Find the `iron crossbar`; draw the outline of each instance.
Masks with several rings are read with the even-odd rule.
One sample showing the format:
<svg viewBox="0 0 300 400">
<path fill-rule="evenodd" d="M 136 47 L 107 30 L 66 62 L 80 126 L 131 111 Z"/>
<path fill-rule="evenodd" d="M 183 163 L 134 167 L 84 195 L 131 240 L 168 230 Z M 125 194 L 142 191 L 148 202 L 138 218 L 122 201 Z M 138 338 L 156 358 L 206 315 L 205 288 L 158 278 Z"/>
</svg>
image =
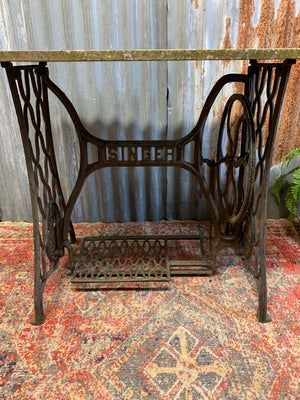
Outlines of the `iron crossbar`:
<svg viewBox="0 0 300 400">
<path fill-rule="evenodd" d="M 200 270 L 206 262 L 212 272 L 217 268 L 217 253 L 225 247 L 233 247 L 255 279 L 258 295 L 258 321 L 263 322 L 271 321 L 267 311 L 267 285 L 265 248 L 267 197 L 268 180 L 277 125 L 291 66 L 300 55 L 299 49 L 183 50 L 158 49 L 153 50 L 51 51 L 14 51 L 0 52 L 1 65 L 5 68 L 18 120 L 28 173 L 33 215 L 35 263 L 34 270 L 34 305 L 35 315 L 32 323 L 38 325 L 44 323 L 43 293 L 47 278 L 56 268 L 66 248 L 69 253 L 69 267 L 73 272 L 75 267 L 73 245 L 76 239 L 71 217 L 75 203 L 88 176 L 94 171 L 111 166 L 174 166 L 186 169 L 194 175 L 210 211 L 211 226 L 208 248 L 203 252 L 203 242 L 200 238 L 200 250 L 206 257 L 193 268 L 193 262 L 188 263 L 186 270 L 193 274 Z M 194 128 L 184 137 L 178 140 L 134 141 L 119 141 L 103 140 L 95 137 L 85 129 L 73 105 L 66 95 L 50 78 L 46 62 L 73 61 L 149 61 L 196 60 L 251 60 L 247 74 L 226 74 L 216 82 L 207 98 Z M 57 97 L 67 110 L 75 127 L 80 147 L 80 168 L 76 183 L 68 199 L 64 199 L 57 165 L 51 123 L 51 115 L 48 98 L 50 93 Z M 242 89 L 230 96 L 223 108 L 219 128 L 216 153 L 205 159 L 202 153 L 204 128 L 213 105 L 222 88 L 229 83 L 242 83 Z M 98 159 L 88 162 L 88 148 L 91 144 L 97 148 Z M 193 149 L 192 159 L 185 159 L 185 148 L 191 144 Z M 98 276 L 102 273 L 97 266 L 98 272 L 88 269 L 85 278 Z M 119 265 L 122 249 L 118 243 L 110 238 L 115 243 L 111 251 L 119 253 Z M 120 279 L 125 267 L 121 264 L 121 269 L 117 269 L 111 275 Z M 140 238 L 135 242 L 139 249 L 143 247 L 139 240 L 150 245 L 146 238 Z M 85 239 L 100 245 L 107 239 Z M 140 256 L 146 268 L 140 273 L 146 277 L 147 264 L 143 261 L 148 257 Z M 37 63 L 29 65 L 12 65 L 19 61 Z M 173 261 L 173 267 L 181 272 L 180 262 Z M 130 267 L 134 277 L 136 269 Z M 257 63 L 256 59 L 269 61 Z M 285 61 L 269 62 L 276 59 Z M 125 239 L 118 238 L 123 244 Z"/>
</svg>

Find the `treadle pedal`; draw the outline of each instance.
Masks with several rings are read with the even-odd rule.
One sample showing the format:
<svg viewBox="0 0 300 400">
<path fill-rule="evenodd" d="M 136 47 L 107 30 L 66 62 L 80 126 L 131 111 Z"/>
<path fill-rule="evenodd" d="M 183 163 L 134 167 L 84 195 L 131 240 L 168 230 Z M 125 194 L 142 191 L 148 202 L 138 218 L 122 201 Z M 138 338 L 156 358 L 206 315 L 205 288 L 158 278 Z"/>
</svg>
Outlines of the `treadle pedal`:
<svg viewBox="0 0 300 400">
<path fill-rule="evenodd" d="M 170 270 L 167 261 L 167 240 L 161 237 L 129 236 L 108 236 L 106 237 L 88 237 L 84 238 L 80 252 L 78 264 L 76 264 L 71 282 L 75 283 L 120 282 L 139 282 L 166 281 L 170 281 Z"/>
<path fill-rule="evenodd" d="M 168 260 L 168 264 L 170 269 L 171 276 L 190 276 L 209 275 L 214 273 L 214 270 L 211 265 L 207 260 Z"/>
<path fill-rule="evenodd" d="M 117 236 L 92 236 L 84 238 L 81 248 L 78 262 L 76 263 L 71 282 L 76 283 L 101 283 L 124 282 L 137 282 L 170 281 L 172 275 L 206 275 L 214 272 L 205 254 L 204 247 L 204 227 L 199 226 L 199 234 L 191 235 L 169 235 Z M 177 260 L 169 259 L 168 254 L 168 241 L 186 240 L 193 240 L 200 241 L 199 249 L 201 253 L 201 260 Z"/>
</svg>

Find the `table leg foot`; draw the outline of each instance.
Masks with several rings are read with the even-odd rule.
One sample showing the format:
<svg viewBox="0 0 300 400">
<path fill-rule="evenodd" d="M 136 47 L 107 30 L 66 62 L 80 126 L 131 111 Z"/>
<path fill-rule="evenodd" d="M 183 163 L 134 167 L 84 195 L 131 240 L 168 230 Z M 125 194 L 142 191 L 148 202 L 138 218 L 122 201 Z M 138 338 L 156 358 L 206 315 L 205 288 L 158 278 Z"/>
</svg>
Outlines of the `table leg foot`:
<svg viewBox="0 0 300 400">
<path fill-rule="evenodd" d="M 269 313 L 261 311 L 260 308 L 259 308 L 257 312 L 257 316 L 258 322 L 263 323 L 267 323 L 272 321 L 272 318 Z"/>
<path fill-rule="evenodd" d="M 45 316 L 43 315 L 36 316 L 36 315 L 30 320 L 32 321 L 30 321 L 32 325 L 37 326 L 41 325 L 43 324 L 45 320 Z"/>
</svg>

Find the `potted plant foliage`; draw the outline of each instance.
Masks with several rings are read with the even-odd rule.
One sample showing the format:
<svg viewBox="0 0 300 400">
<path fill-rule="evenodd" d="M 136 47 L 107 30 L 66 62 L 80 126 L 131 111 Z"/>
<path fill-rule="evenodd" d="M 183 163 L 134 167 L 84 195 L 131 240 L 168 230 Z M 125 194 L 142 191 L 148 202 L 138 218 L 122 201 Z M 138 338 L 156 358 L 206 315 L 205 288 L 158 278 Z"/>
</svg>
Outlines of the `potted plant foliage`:
<svg viewBox="0 0 300 400">
<path fill-rule="evenodd" d="M 273 191 L 279 203 L 284 205 L 287 209 L 289 213 L 287 217 L 291 228 L 294 233 L 299 236 L 295 226 L 298 225 L 300 221 L 300 165 L 295 167 L 280 175 L 275 181 L 273 185 Z M 283 158 L 282 166 L 288 168 L 292 160 L 300 156 L 300 147 L 293 150 Z"/>
</svg>

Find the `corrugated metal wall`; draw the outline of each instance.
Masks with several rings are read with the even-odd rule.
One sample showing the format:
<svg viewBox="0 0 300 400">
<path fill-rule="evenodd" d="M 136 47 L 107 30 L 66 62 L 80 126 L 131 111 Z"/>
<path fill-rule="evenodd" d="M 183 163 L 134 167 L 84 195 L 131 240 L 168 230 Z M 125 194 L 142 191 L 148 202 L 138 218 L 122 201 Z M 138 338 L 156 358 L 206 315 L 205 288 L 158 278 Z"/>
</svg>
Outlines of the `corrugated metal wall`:
<svg viewBox="0 0 300 400">
<path fill-rule="evenodd" d="M 42 0 L 0 0 L 0 46 L 2 50 L 165 48 L 299 47 L 299 16 L 300 0 L 252 0 L 193 0 L 189 1 L 161 0 L 66 0 L 62 1 Z M 196 122 L 203 103 L 213 84 L 223 73 L 244 71 L 247 65 L 243 62 L 215 62 L 200 62 L 68 63 L 49 64 L 51 77 L 69 96 L 88 130 L 99 137 L 117 139 L 145 139 L 176 138 L 186 134 Z M 76 205 L 73 220 L 78 221 L 100 221 L 153 220 L 164 218 L 207 218 L 208 214 L 205 202 L 198 198 L 194 179 L 187 172 L 169 168 L 123 168 L 101 170 L 90 176 Z M 0 71 L 0 204 L 3 219 L 16 220 L 31 220 L 30 202 L 25 166 L 16 119 L 4 71 Z M 71 121 L 57 101 L 53 98 L 51 105 L 53 112 L 52 126 L 58 150 L 57 155 L 64 191 L 67 197 L 76 179 L 79 157 L 75 135 Z M 299 63 L 292 73 L 279 131 L 275 160 L 279 162 L 282 155 L 299 143 Z M 212 146 L 217 125 L 217 118 L 227 93 L 225 91 L 213 111 L 207 134 L 207 153 Z"/>
</svg>

